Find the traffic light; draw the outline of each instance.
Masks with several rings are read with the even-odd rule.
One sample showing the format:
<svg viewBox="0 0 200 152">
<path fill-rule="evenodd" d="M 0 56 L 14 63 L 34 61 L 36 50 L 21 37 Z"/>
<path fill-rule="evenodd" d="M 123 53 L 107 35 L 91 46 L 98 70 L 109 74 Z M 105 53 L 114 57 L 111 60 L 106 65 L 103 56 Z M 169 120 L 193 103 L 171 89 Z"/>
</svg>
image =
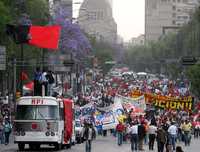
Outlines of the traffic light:
<svg viewBox="0 0 200 152">
<path fill-rule="evenodd" d="M 196 57 L 188 56 L 184 56 L 186 57 L 182 57 L 181 60 L 181 64 L 187 66 L 195 65 L 197 62 L 198 61 Z"/>
</svg>

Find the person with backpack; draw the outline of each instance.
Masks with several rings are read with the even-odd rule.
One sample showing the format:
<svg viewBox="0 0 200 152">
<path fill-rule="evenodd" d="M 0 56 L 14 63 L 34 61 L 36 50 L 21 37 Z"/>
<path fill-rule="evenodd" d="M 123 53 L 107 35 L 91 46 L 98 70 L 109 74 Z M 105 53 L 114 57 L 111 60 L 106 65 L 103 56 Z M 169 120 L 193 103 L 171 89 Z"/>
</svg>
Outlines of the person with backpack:
<svg viewBox="0 0 200 152">
<path fill-rule="evenodd" d="M 12 126 L 10 122 L 6 120 L 4 126 L 4 131 L 5 141 L 5 145 L 8 145 L 9 143 L 9 138 L 12 130 Z"/>
<path fill-rule="evenodd" d="M 91 152 L 92 146 L 92 141 L 95 137 L 95 130 L 92 124 L 93 123 L 86 123 L 83 129 L 83 137 L 85 141 L 86 142 L 85 147 L 86 152 Z"/>
</svg>

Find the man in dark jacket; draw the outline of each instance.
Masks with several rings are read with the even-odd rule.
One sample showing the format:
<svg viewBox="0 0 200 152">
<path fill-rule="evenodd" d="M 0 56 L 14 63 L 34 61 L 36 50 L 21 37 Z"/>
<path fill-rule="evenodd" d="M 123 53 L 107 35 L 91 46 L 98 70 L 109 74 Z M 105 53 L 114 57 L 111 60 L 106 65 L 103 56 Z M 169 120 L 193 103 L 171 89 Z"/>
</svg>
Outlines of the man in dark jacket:
<svg viewBox="0 0 200 152">
<path fill-rule="evenodd" d="M 139 144 L 139 150 L 144 150 L 143 147 L 143 142 L 146 134 L 145 125 L 144 127 L 144 122 L 142 121 L 140 125 L 138 126 L 138 130 Z"/>
<path fill-rule="evenodd" d="M 164 150 L 164 146 L 167 140 L 167 134 L 165 130 L 160 126 L 158 129 L 157 134 L 157 138 L 158 152 L 163 152 Z"/>
</svg>

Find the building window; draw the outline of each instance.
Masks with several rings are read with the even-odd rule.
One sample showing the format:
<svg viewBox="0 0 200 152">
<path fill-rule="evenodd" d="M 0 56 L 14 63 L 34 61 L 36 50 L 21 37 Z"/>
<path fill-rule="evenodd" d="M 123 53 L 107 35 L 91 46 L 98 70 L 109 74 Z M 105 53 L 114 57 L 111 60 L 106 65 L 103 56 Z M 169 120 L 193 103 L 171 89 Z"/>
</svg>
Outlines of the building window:
<svg viewBox="0 0 200 152">
<path fill-rule="evenodd" d="M 182 0 L 177 0 L 178 3 L 182 2 L 180 1 Z"/>
<path fill-rule="evenodd" d="M 173 19 L 172 24 L 175 25 L 176 23 L 175 19 L 174 21 Z"/>
<path fill-rule="evenodd" d="M 172 7 L 173 10 L 176 10 L 176 6 L 174 4 Z"/>
<path fill-rule="evenodd" d="M 172 17 L 176 17 L 176 13 L 172 13 Z"/>
</svg>

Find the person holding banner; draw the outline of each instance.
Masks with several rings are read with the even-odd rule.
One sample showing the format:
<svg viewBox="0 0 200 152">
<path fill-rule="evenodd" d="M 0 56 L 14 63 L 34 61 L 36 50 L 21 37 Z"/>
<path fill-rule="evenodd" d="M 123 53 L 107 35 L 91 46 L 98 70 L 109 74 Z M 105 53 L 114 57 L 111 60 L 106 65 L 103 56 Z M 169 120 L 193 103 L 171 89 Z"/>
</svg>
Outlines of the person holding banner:
<svg viewBox="0 0 200 152">
<path fill-rule="evenodd" d="M 123 142 L 123 134 L 125 130 L 125 125 L 120 121 L 118 125 L 116 127 L 117 135 L 118 141 L 118 145 L 121 146 Z"/>
</svg>

